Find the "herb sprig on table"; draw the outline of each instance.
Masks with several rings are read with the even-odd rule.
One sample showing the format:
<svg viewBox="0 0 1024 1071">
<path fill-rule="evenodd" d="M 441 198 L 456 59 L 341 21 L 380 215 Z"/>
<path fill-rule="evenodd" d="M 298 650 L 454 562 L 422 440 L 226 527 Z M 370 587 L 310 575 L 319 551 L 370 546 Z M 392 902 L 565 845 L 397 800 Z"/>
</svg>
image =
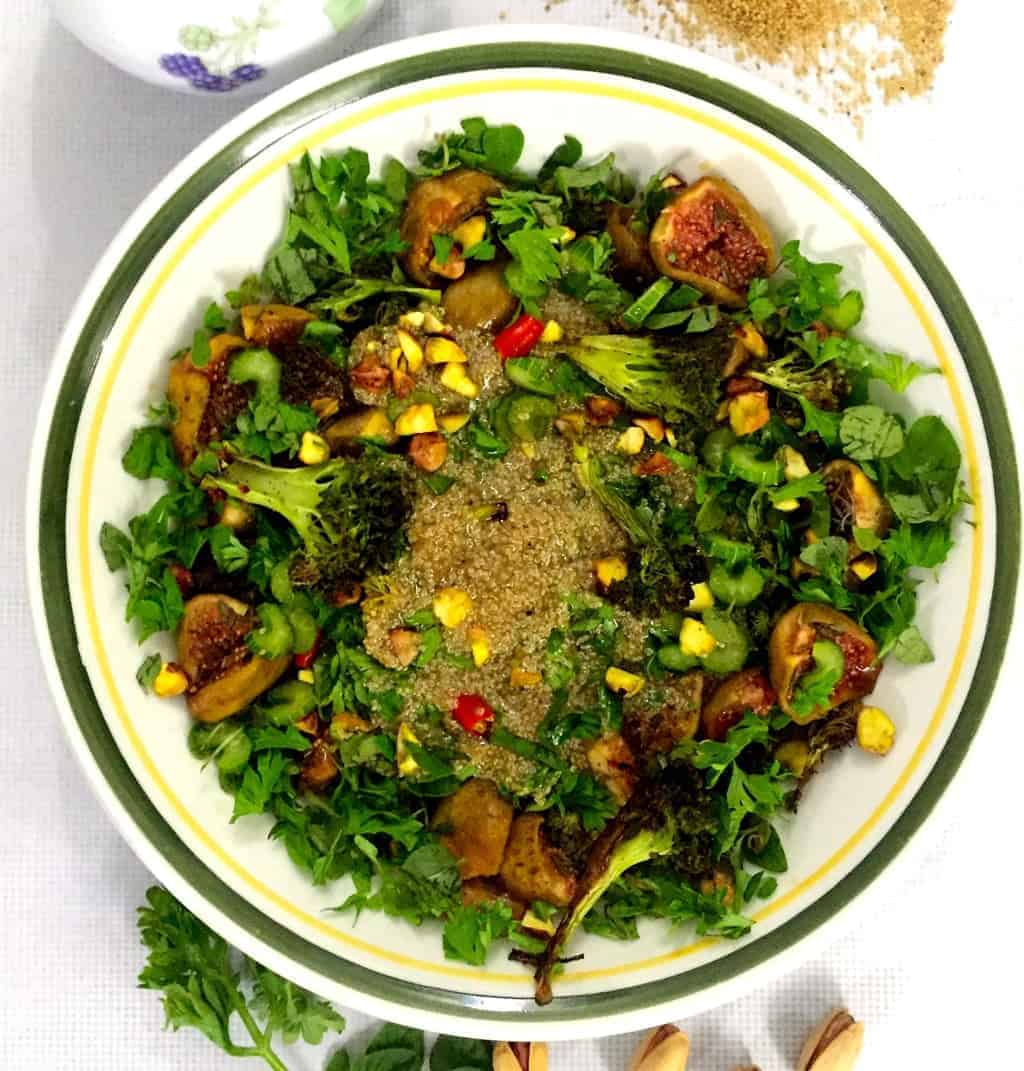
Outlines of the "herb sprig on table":
<svg viewBox="0 0 1024 1071">
<path fill-rule="evenodd" d="M 277 1048 L 300 1041 L 317 1046 L 332 1034 L 341 1034 L 347 1025 L 343 1016 L 328 1003 L 238 952 L 160 886 L 149 888 L 146 903 L 139 910 L 139 931 L 149 957 L 139 976 L 140 987 L 161 992 L 168 1029 L 195 1028 L 230 1056 L 261 1059 L 272 1071 L 289 1071 Z M 426 1045 L 422 1031 L 385 1023 L 370 1039 L 360 1055 L 341 1047 L 330 1055 L 324 1071 L 422 1071 Z M 492 1046 L 488 1042 L 442 1036 L 436 1040 L 429 1058 L 430 1071 L 490 1071 Z"/>
</svg>

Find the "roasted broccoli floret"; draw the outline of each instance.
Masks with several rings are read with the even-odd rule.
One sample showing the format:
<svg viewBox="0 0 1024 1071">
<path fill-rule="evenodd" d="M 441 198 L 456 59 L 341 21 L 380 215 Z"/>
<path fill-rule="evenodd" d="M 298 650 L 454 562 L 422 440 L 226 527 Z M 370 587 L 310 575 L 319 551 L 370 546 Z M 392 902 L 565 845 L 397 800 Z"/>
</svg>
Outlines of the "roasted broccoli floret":
<svg viewBox="0 0 1024 1071">
<path fill-rule="evenodd" d="M 232 461 L 221 475 L 206 477 L 202 486 L 222 490 L 230 496 L 279 513 L 296 529 L 305 548 L 292 579 L 330 591 L 368 575 L 385 571 L 405 548 L 405 527 L 412 510 L 412 495 L 404 473 L 384 456 L 368 454 L 354 460 L 334 460 L 318 465 L 296 468 L 281 468 L 246 460 Z"/>
<path fill-rule="evenodd" d="M 842 408 L 850 391 L 850 383 L 842 368 L 833 361 L 817 364 L 803 351 L 794 351 L 768 365 L 762 370 L 748 370 L 746 374 L 785 394 L 804 398 L 819 409 L 834 411 Z"/>
<path fill-rule="evenodd" d="M 608 592 L 609 599 L 635 612 L 685 609 L 693 599 L 693 583 L 704 580 L 706 567 L 699 551 L 694 547 L 679 553 L 677 548 L 670 549 L 655 519 L 633 507 L 607 482 L 599 459 L 587 458 L 577 464 L 576 471 L 580 484 L 594 495 L 625 532 L 633 545 L 627 559 L 628 571 L 625 579 L 614 584 Z"/>
<path fill-rule="evenodd" d="M 726 330 L 716 329 L 709 332 L 664 339 L 623 335 L 586 336 L 565 351 L 568 356 L 602 386 L 637 412 L 660 415 L 673 422 L 689 417 L 703 424 L 714 418 L 721 389 L 721 378 L 733 341 Z"/>
<path fill-rule="evenodd" d="M 705 823 L 696 820 L 694 809 L 704 801 L 691 795 L 692 778 L 671 764 L 655 780 L 643 780 L 629 801 L 607 825 L 592 845 L 577 885 L 574 898 L 539 960 L 535 974 L 537 1003 L 546 1005 L 551 999 L 551 975 L 572 935 L 606 890 L 626 871 L 650 860 L 675 856 L 681 852 L 688 863 L 694 847 L 694 829 L 701 833 Z"/>
</svg>

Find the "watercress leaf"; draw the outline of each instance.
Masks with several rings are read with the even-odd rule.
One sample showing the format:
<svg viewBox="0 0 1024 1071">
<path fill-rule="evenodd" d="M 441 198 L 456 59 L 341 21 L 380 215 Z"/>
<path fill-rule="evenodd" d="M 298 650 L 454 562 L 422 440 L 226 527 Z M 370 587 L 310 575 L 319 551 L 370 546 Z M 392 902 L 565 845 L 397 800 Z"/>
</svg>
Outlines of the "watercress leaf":
<svg viewBox="0 0 1024 1071">
<path fill-rule="evenodd" d="M 566 134 L 563 143 L 556 147 L 542 165 L 538 172 L 537 178 L 539 183 L 545 183 L 551 178 L 559 167 L 572 167 L 582 158 L 583 150 L 580 141 L 572 135 Z"/>
<path fill-rule="evenodd" d="M 105 521 L 101 526 L 99 537 L 100 548 L 109 569 L 113 572 L 124 568 L 131 556 L 131 541 L 128 536 L 114 525 Z"/>
<path fill-rule="evenodd" d="M 904 437 L 902 424 L 898 417 L 874 405 L 869 404 L 850 407 L 842 415 L 839 431 L 844 453 L 853 460 L 871 460 L 891 457 L 903 449 Z"/>
<path fill-rule="evenodd" d="M 143 691 L 149 692 L 164 663 L 159 653 L 152 653 L 143 660 L 136 673 L 136 678 Z"/>
<path fill-rule="evenodd" d="M 483 1040 L 461 1038 L 442 1035 L 437 1038 L 430 1056 L 429 1066 L 431 1071 L 490 1071 L 492 1060 L 491 1052 L 492 1044 Z"/>
</svg>

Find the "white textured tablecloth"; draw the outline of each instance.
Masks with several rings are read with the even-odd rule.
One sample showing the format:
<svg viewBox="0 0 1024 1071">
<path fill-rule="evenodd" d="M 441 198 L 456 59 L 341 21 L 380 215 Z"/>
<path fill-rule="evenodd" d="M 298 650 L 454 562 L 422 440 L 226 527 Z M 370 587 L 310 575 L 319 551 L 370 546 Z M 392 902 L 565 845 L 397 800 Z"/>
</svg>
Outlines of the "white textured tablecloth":
<svg viewBox="0 0 1024 1071">
<path fill-rule="evenodd" d="M 39 395 L 62 320 L 96 259 L 128 213 L 174 162 L 243 105 L 233 99 L 188 99 L 135 82 L 87 52 L 51 21 L 41 0 L 3 0 L 0 4 L 0 497 L 0 733 L 0 1065 L 11 1071 L 45 1068 L 90 1071 L 180 1071 L 234 1066 L 198 1035 L 162 1033 L 158 997 L 134 988 L 141 959 L 133 912 L 151 878 L 127 849 L 90 792 L 61 734 L 31 634 L 24 580 L 23 474 Z M 1013 658 L 974 751 L 930 826 L 879 891 L 854 929 L 794 972 L 732 1004 L 690 1021 L 693 1071 L 720 1071 L 754 1061 L 767 1071 L 791 1067 L 804 1032 L 829 1005 L 845 1004 L 869 1026 L 864 1071 L 1022 1067 L 1017 1033 L 1021 992 L 1021 796 L 1024 725 Z M 1001 0 L 960 0 L 948 38 L 948 57 L 932 99 L 902 105 L 868 119 L 863 152 L 892 192 L 909 207 L 953 269 L 986 334 L 1013 411 L 1024 412 L 1024 301 L 1024 168 L 1019 115 L 1024 8 Z M 640 30 L 643 22 L 609 0 L 420 0 L 392 1 L 365 36 L 366 45 L 448 27 L 498 21 L 562 21 Z M 554 1046 L 553 1071 L 623 1070 L 633 1037 Z M 347 1037 L 356 1039 L 373 1025 L 353 1012 Z M 295 1068 L 320 1068 L 321 1058 L 295 1053 Z"/>
</svg>

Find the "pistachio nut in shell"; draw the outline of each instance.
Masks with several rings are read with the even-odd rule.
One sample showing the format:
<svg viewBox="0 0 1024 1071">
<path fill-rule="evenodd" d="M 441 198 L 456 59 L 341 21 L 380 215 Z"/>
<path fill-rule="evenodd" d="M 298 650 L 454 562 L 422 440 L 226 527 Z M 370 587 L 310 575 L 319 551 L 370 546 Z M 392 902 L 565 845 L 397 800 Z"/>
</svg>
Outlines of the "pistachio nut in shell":
<svg viewBox="0 0 1024 1071">
<path fill-rule="evenodd" d="M 863 1044 L 864 1025 L 854 1020 L 850 1013 L 842 1009 L 837 1009 L 830 1012 L 808 1036 L 797 1063 L 797 1071 L 852 1071 L 855 1065 Z"/>
<path fill-rule="evenodd" d="M 548 1051 L 546 1043 L 532 1042 L 516 1042 L 512 1043 L 501 1041 L 494 1045 L 492 1056 L 493 1071 L 548 1071 Z"/>
<path fill-rule="evenodd" d="M 671 1024 L 666 1024 L 651 1031 L 641 1042 L 634 1053 L 628 1071 L 685 1071 L 689 1053 L 689 1040 L 687 1035 Z"/>
</svg>

